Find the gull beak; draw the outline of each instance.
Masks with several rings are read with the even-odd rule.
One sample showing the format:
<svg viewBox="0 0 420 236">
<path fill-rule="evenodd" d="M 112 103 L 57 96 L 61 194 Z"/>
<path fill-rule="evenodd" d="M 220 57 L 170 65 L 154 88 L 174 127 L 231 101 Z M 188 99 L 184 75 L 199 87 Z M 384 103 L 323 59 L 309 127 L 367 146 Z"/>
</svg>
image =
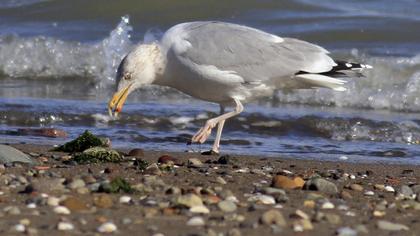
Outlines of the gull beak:
<svg viewBox="0 0 420 236">
<path fill-rule="evenodd" d="M 113 117 L 118 117 L 118 115 L 121 111 L 124 104 L 128 96 L 130 87 L 133 85 L 131 84 L 127 86 L 114 94 L 111 100 L 109 101 L 108 106 L 108 111 L 110 116 Z M 113 113 L 114 111 L 114 115 Z"/>
</svg>

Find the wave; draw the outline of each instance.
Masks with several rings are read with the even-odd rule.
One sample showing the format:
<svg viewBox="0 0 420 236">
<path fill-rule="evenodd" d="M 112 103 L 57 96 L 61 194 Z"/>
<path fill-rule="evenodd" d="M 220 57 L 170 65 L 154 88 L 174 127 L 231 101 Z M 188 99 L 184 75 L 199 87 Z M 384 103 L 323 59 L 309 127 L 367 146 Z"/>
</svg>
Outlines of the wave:
<svg viewBox="0 0 420 236">
<path fill-rule="evenodd" d="M 130 40 L 132 29 L 130 25 L 128 16 L 124 16 L 115 29 L 111 31 L 108 37 L 95 43 L 70 42 L 48 37 L 41 36 L 26 38 L 14 35 L 0 36 L 0 77 L 16 79 L 25 78 L 34 81 L 44 78 L 59 80 L 76 78 L 89 79 L 94 82 L 93 89 L 109 88 L 113 85 L 116 69 L 123 56 L 129 51 L 133 44 Z M 366 63 L 372 65 L 373 69 L 366 72 L 364 77 L 352 79 L 347 85 L 348 90 L 344 92 L 336 92 L 324 89 L 310 90 L 300 90 L 292 92 L 277 92 L 272 99 L 281 104 L 289 103 L 322 106 L 331 106 L 370 109 L 383 109 L 415 112 L 420 111 L 420 99 L 418 95 L 420 91 L 420 54 L 409 57 L 372 56 L 354 49 L 349 51 L 335 51 L 332 56 L 339 59 Z M 160 31 L 155 29 L 146 33 L 144 37 L 145 43 L 154 40 L 156 35 L 162 35 Z M 170 93 L 166 96 L 168 89 L 153 87 L 153 92 L 164 98 L 178 93 Z"/>
<path fill-rule="evenodd" d="M 0 2 L 0 9 L 3 8 L 16 8 L 24 6 L 26 6 L 42 2 L 45 2 L 49 0 L 4 0 Z"/>
<path fill-rule="evenodd" d="M 116 28 L 112 31 L 108 37 L 101 41 L 94 44 L 75 42 L 68 42 L 49 37 L 40 36 L 28 38 L 24 38 L 13 35 L 5 36 L 0 37 L 0 72 L 8 77 L 17 78 L 27 78 L 31 79 L 44 78 L 54 78 L 58 79 L 72 77 L 92 78 L 96 80 L 98 85 L 105 85 L 114 80 L 116 69 L 123 56 L 127 53 L 132 46 L 130 39 L 130 33 L 133 29 L 129 24 L 129 20 L 128 16 L 124 16 Z"/>
</svg>

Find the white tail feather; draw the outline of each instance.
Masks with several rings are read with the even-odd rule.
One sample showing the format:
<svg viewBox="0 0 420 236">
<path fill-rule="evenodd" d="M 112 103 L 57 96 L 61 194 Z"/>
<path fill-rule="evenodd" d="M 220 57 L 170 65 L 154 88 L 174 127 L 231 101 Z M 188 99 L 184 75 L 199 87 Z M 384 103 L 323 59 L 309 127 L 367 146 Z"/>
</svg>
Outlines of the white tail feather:
<svg viewBox="0 0 420 236">
<path fill-rule="evenodd" d="M 318 74 L 300 74 L 295 76 L 298 79 L 303 79 L 303 81 L 316 87 L 321 87 L 328 88 L 332 89 L 336 91 L 344 91 L 347 89 L 341 85 L 346 83 L 347 81 Z"/>
</svg>

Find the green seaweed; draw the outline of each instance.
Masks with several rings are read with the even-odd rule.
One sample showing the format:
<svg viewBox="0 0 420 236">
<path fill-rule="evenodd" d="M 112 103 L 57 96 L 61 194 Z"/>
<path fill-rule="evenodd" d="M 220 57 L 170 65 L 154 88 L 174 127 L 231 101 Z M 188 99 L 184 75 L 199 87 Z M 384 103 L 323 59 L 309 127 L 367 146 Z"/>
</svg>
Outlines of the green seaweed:
<svg viewBox="0 0 420 236">
<path fill-rule="evenodd" d="M 146 161 L 142 159 L 137 159 L 135 160 L 134 160 L 133 164 L 137 169 L 141 171 L 145 171 L 146 169 L 149 165 L 150 164 Z"/>
<path fill-rule="evenodd" d="M 133 193 L 134 191 L 134 190 L 131 186 L 124 178 L 120 177 L 115 177 L 110 183 L 110 187 L 109 189 L 110 193 L 117 193 L 121 192 L 128 193 Z"/>
<path fill-rule="evenodd" d="M 53 151 L 59 151 L 72 153 L 77 152 L 82 152 L 90 148 L 100 146 L 107 146 L 107 140 L 102 138 L 97 137 L 87 130 L 84 133 L 77 138 L 60 146 L 53 149 Z"/>
<path fill-rule="evenodd" d="M 111 162 L 115 163 L 123 161 L 123 157 L 116 151 L 114 150 L 101 147 L 94 147 L 86 150 L 81 153 L 78 153 L 74 154 L 74 161 L 75 161 L 80 164 L 97 163 L 102 163 Z"/>
</svg>

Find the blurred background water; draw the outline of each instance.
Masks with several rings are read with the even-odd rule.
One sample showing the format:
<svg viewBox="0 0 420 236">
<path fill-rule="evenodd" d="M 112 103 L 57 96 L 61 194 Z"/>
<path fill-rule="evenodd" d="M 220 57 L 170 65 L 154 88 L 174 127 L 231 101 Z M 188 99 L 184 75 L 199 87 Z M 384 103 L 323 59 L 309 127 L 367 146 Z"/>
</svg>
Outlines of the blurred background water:
<svg viewBox="0 0 420 236">
<path fill-rule="evenodd" d="M 325 160 L 340 160 L 420 163 L 420 17 L 420 2 L 416 0 L 378 0 L 366 1 L 354 0 L 344 1 L 322 0 L 317 1 L 301 0 L 253 0 L 212 1 L 206 0 L 158 0 L 152 1 L 118 0 L 2 0 L 0 7 L 0 143 L 26 142 L 40 144 L 57 144 L 66 140 L 19 133 L 18 129 L 27 128 L 52 127 L 65 130 L 71 139 L 87 128 L 97 134 L 110 137 L 115 146 L 177 151 L 209 149 L 212 144 L 185 146 L 191 136 L 208 118 L 217 114 L 219 106 L 193 99 L 172 89 L 157 87 L 145 88 L 131 95 L 120 120 L 112 121 L 106 115 L 106 103 L 113 92 L 115 69 L 123 56 L 137 43 L 156 39 L 166 30 L 177 23 L 199 20 L 219 20 L 249 25 L 281 36 L 294 37 L 318 44 L 330 50 L 334 58 L 371 64 L 375 68 L 366 72 L 366 77 L 350 80 L 347 92 L 336 92 L 324 89 L 295 91 L 291 93 L 279 92 L 254 104 L 247 104 L 245 112 L 240 117 L 227 121 L 222 151 L 230 153 L 243 153 L 270 156 L 284 156 Z"/>
</svg>

